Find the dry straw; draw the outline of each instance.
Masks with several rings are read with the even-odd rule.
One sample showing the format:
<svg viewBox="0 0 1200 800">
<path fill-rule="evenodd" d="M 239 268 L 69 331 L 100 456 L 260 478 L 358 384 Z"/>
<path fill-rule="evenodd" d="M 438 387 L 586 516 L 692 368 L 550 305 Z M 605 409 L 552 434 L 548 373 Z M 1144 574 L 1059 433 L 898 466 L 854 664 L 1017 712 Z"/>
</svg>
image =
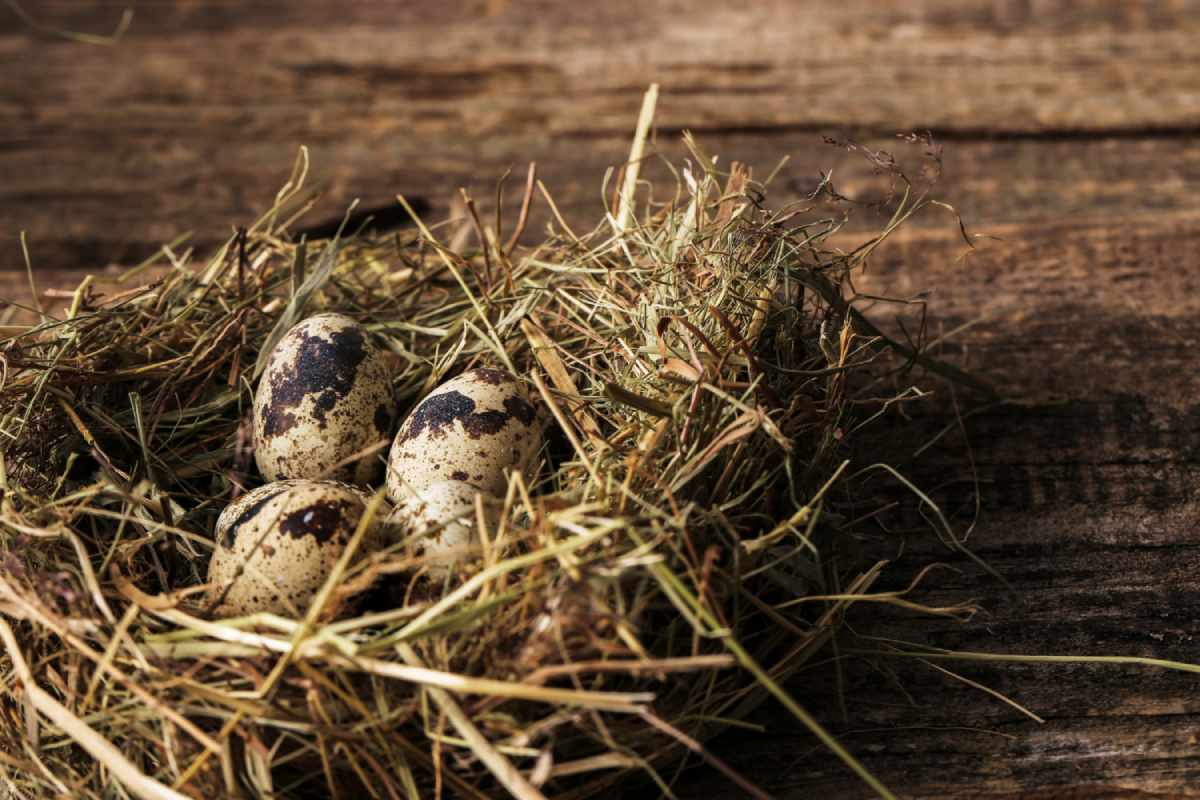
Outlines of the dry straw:
<svg viewBox="0 0 1200 800">
<path fill-rule="evenodd" d="M 102 297 L 85 280 L 64 314 L 6 331 L 0 349 L 4 495 L 0 518 L 0 680 L 0 780 L 14 796 L 282 797 L 587 797 L 639 776 L 668 793 L 674 764 L 700 758 L 754 796 L 763 794 L 702 744 L 767 701 L 779 702 L 883 797 L 888 792 L 824 729 L 786 687 L 836 640 L 848 609 L 889 604 L 940 615 L 969 616 L 971 607 L 925 608 L 903 591 L 873 590 L 885 564 L 852 556 L 871 535 L 881 502 L 864 479 L 869 462 L 848 463 L 857 443 L 872 449 L 891 430 L 876 419 L 919 396 L 907 369 L 918 363 L 965 381 L 912 346 L 887 340 L 859 311 L 853 281 L 879 242 L 930 202 L 898 174 L 893 217 L 858 249 L 842 251 L 828 242 L 844 219 L 815 214 L 811 204 L 770 209 L 766 184 L 737 163 L 726 170 L 689 138 L 688 167 L 664 183 L 650 184 L 650 97 L 606 220 L 591 232 L 575 233 L 531 171 L 516 231 L 484 226 L 470 203 L 465 237 L 418 221 L 410 234 L 376 237 L 345 230 L 329 241 L 297 242 L 288 233 L 304 210 L 305 154 L 272 210 L 205 261 L 165 248 L 166 262 L 134 269 L 152 282 Z M 387 340 L 405 409 L 445 378 L 478 363 L 506 367 L 525 377 L 555 419 L 535 481 L 511 480 L 499 528 L 481 530 L 478 550 L 437 581 L 400 544 L 341 564 L 303 617 L 208 618 L 201 596 L 216 514 L 254 483 L 247 412 L 264 353 L 295 321 L 324 308 L 354 315 Z M 532 203 L 544 203 L 552 219 L 545 241 L 518 247 Z"/>
</svg>

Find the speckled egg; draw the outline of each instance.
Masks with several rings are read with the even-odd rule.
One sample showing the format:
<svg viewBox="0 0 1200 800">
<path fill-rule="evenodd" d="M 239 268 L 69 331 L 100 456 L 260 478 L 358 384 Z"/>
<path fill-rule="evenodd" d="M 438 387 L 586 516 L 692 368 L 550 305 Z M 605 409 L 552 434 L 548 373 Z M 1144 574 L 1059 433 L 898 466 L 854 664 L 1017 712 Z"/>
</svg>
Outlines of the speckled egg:
<svg viewBox="0 0 1200 800">
<path fill-rule="evenodd" d="M 456 481 L 444 481 L 425 488 L 419 496 L 413 496 L 395 507 L 384 523 L 387 541 L 406 541 L 413 553 L 434 557 L 429 566 L 432 572 L 444 572 L 453 560 L 449 554 L 454 553 L 459 559 L 469 554 L 466 548 L 478 542 L 475 496 L 483 493 L 483 506 L 488 529 L 494 536 L 497 525 L 500 501 L 468 483 Z"/>
<path fill-rule="evenodd" d="M 400 503 L 438 483 L 446 481 L 469 483 L 487 493 L 501 495 L 506 491 L 509 471 L 528 467 L 542 444 L 543 417 L 529 401 L 514 377 L 505 371 L 481 368 L 471 370 L 445 383 L 426 397 L 402 424 L 390 451 L 387 475 L 387 492 L 392 501 Z"/>
<path fill-rule="evenodd" d="M 219 516 L 215 532 L 216 546 L 209 564 L 209 601 L 218 604 L 217 613 L 223 616 L 268 612 L 300 616 L 322 585 L 356 529 L 366 507 L 366 495 L 354 487 L 331 481 L 288 480 L 262 486 L 229 505 Z M 359 546 L 358 554 L 366 554 L 379 547 L 380 529 L 376 527 Z"/>
<path fill-rule="evenodd" d="M 375 453 L 332 471 L 333 466 L 391 435 L 396 414 L 396 402 L 386 352 L 377 339 L 351 318 L 338 314 L 321 314 L 298 323 L 282 338 L 272 352 L 257 388 L 254 405 L 254 440 L 256 464 L 266 480 L 333 478 L 366 485 L 379 474 L 379 459 Z"/>
</svg>

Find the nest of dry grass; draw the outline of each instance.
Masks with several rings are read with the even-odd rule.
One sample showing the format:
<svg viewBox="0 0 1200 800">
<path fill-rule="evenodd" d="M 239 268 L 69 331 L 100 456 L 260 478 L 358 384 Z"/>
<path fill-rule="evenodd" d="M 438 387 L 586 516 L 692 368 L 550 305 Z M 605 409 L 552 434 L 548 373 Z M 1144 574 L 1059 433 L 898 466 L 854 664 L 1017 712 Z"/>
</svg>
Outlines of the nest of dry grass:
<svg viewBox="0 0 1200 800">
<path fill-rule="evenodd" d="M 11 332 L 0 342 L 4 493 L 0 519 L 0 630 L 4 692 L 0 697 L 0 769 L 9 788 L 26 796 L 257 797 L 591 796 L 638 772 L 669 794 L 670 766 L 703 758 L 752 794 L 758 792 L 701 744 L 766 701 L 781 703 L 865 780 L 887 794 L 783 687 L 833 642 L 848 609 L 862 600 L 912 604 L 899 593 L 870 593 L 884 565 L 861 556 L 883 503 L 866 478 L 888 468 L 855 457 L 889 436 L 888 411 L 922 396 L 908 371 L 925 356 L 882 336 L 859 310 L 853 280 L 879 242 L 930 201 L 902 180 L 888 225 L 852 252 L 828 244 L 843 219 L 815 217 L 807 206 L 772 209 L 746 168 L 723 170 L 689 138 L 693 159 L 662 196 L 636 178 L 649 117 L 645 117 L 610 213 L 593 232 L 575 233 L 531 179 L 526 201 L 546 202 L 556 218 L 544 243 L 525 248 L 469 213 L 469 245 L 444 243 L 424 222 L 409 234 L 297 242 L 287 233 L 302 212 L 303 158 L 275 208 L 205 262 L 175 259 L 145 286 L 102 298 L 81 284 L 66 313 Z M 482 532 L 478 552 L 437 582 L 399 546 L 341 564 L 303 618 L 206 619 L 201 595 L 216 515 L 235 497 L 258 483 L 249 449 L 250 401 L 266 351 L 294 322 L 319 310 L 347 312 L 384 338 L 396 359 L 395 383 L 407 409 L 448 376 L 477 365 L 502 366 L 527 379 L 557 421 L 534 481 L 512 478 L 499 528 Z M 342 595 L 368 587 L 368 600 L 348 617 L 324 614 Z M 925 611 L 967 615 L 966 607 Z"/>
</svg>

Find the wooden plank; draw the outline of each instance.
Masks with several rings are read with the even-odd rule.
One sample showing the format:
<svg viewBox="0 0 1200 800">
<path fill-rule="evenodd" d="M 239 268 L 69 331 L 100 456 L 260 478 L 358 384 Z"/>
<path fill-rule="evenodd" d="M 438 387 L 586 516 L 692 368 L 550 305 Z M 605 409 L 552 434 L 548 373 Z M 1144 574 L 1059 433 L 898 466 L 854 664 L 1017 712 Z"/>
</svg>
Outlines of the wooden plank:
<svg viewBox="0 0 1200 800">
<path fill-rule="evenodd" d="M 690 8 L 663 8 L 622 0 L 576 9 L 568 15 L 546 3 L 514 3 L 510 0 L 401 4 L 391 7 L 376 5 L 351 10 L 336 0 L 258 0 L 249 4 L 241 0 L 218 0 L 140 3 L 135 0 L 43 0 L 21 4 L 43 24 L 100 35 L 111 32 L 125 8 L 135 11 L 135 30 L 163 37 L 183 30 L 213 32 L 359 26 L 431 27 L 515 25 L 523 21 L 584 31 L 589 26 L 600 33 L 631 28 L 638 19 L 653 22 L 670 19 L 695 25 L 715 11 L 698 2 Z M 1177 28 L 1195 6 L 1190 1 L 1135 5 L 1119 0 L 1096 0 L 1083 4 L 1069 0 L 1041 0 L 1021 3 L 959 2 L 952 0 L 912 0 L 902 3 L 880 3 L 873 0 L 845 0 L 835 5 L 822 5 L 805 23 L 810 29 L 885 34 L 898 26 L 947 35 L 983 30 L 1002 37 L 1029 33 L 1140 32 Z M 805 5 L 776 0 L 766 0 L 755 9 L 729 8 L 732 17 L 796 15 Z M 0 27 L 18 28 L 15 17 L 0 18 Z M 914 36 L 917 32 L 902 29 L 897 35 Z M 717 25 L 712 36 L 726 33 Z"/>
<path fill-rule="evenodd" d="M 798 157 L 795 176 L 846 164 L 849 184 L 870 182 L 868 171 L 826 152 L 818 132 L 848 129 L 878 145 L 897 131 L 928 128 L 958 139 L 950 169 L 979 198 L 1022 220 L 1098 207 L 1186 203 L 1188 182 L 1200 171 L 1200 57 L 1193 46 L 1200 28 L 1195 1 L 1144 9 L 1113 1 L 1085 9 L 1065 0 L 1032 4 L 993 3 L 964 9 L 949 0 L 930 0 L 884 8 L 862 1 L 807 7 L 773 2 L 681 10 L 624 0 L 579 14 L 527 4 L 366 6 L 308 0 L 294 3 L 159 3 L 138 5 L 128 37 L 109 49 L 32 35 L 5 10 L 0 16 L 0 219 L 5 220 L 0 265 L 14 267 L 13 229 L 27 229 L 42 267 L 50 269 L 133 260 L 183 230 L 196 230 L 198 243 L 209 246 L 269 203 L 302 143 L 312 148 L 316 176 L 329 188 L 320 216 L 336 217 L 355 196 L 369 206 L 389 203 L 396 192 L 428 195 L 441 210 L 461 184 L 486 198 L 502 170 L 536 160 L 566 208 L 595 217 L 604 167 L 622 161 L 642 90 L 652 80 L 664 84 L 658 119 L 660 139 L 678 156 L 675 133 L 684 126 L 700 130 L 712 151 L 767 167 L 783 153 Z M 110 29 L 124 4 L 59 2 L 38 5 L 42 22 L 94 32 Z M 1152 133 L 1114 159 L 1112 138 Z M 1038 146 L 1043 138 L 1068 134 L 1084 139 Z M 1017 140 L 976 142 L 997 135 Z"/>
<path fill-rule="evenodd" d="M 980 313 L 993 315 L 955 340 L 962 355 L 1022 403 L 973 417 L 967 424 L 980 482 L 982 516 L 969 544 L 1015 586 L 1010 596 L 972 564 L 929 540 L 907 544 L 908 558 L 936 556 L 958 571 L 939 573 L 913 598 L 937 606 L 975 597 L 987 611 L 968 625 L 896 614 L 851 617 L 856 630 L 950 649 L 1004 653 L 1143 656 L 1200 663 L 1200 644 L 1192 625 L 1200 599 L 1195 580 L 1200 440 L 1200 398 L 1195 394 L 1194 353 L 1200 334 L 1194 253 L 1200 238 L 1200 222 L 1194 214 L 1172 220 L 1115 227 L 1064 224 L 1013 227 L 1002 242 L 956 268 L 946 254 L 959 246 L 918 231 L 880 260 L 877 285 L 949 282 L 934 306 L 949 329 Z M 843 722 L 828 675 L 794 682 L 799 695 L 881 779 L 904 797 L 1194 797 L 1200 784 L 1200 757 L 1195 750 L 1200 714 L 1194 675 L 1130 666 L 945 663 L 941 665 L 1006 694 L 1047 719 L 1043 725 L 917 662 L 880 659 L 885 673 L 848 661 L 845 689 L 850 719 Z M 760 736 L 740 731 L 713 745 L 718 753 L 780 797 L 867 797 L 871 795 L 782 712 L 765 707 L 756 720 L 767 728 Z M 974 514 L 974 495 L 962 444 L 952 439 L 918 474 L 962 531 Z M 712 778 L 701 772 L 684 782 L 680 797 L 712 796 Z M 884 585 L 900 589 L 912 572 L 902 567 Z M 946 417 L 933 413 L 925 430 L 931 433 Z"/>
<path fill-rule="evenodd" d="M 840 723 L 831 685 L 797 683 L 797 691 L 821 718 L 833 726 L 868 766 L 904 796 L 1065 796 L 1066 787 L 1088 797 L 1132 788 L 1183 797 L 1196 783 L 1200 762 L 1194 750 L 1198 711 L 1194 676 L 1135 667 L 945 664 L 967 677 L 1004 692 L 1048 720 L 1040 726 L 998 703 L 921 665 L 884 661 L 897 672 L 894 685 L 884 675 L 850 664 L 846 680 L 850 723 Z M 1191 632 L 1197 598 L 1191 556 L 1197 544 L 1190 520 L 1195 520 L 1195 468 L 1170 461 L 1133 469 L 1126 464 L 1078 466 L 1065 459 L 1056 467 L 1024 467 L 1025 477 L 1005 487 L 1009 492 L 1041 491 L 1046 482 L 1063 494 L 1008 510 L 985 502 L 985 522 L 971 539 L 979 552 L 1016 585 L 1018 600 L 1007 599 L 966 563 L 950 559 L 965 574 L 935 579 L 938 590 L 918 593 L 917 599 L 934 604 L 980 594 L 990 613 L 967 626 L 899 618 L 854 621 L 858 630 L 950 648 L 996 652 L 1132 655 L 1198 661 L 1200 648 Z M 868 796 L 858 785 L 789 720 L 769 709 L 758 717 L 769 733 L 758 737 L 740 733 L 715 746 L 722 756 L 762 777 L 766 787 L 782 796 Z M 1097 502 L 1071 498 L 1077 485 L 1060 471 L 1106 472 L 1111 493 Z M 1024 422 L 1045 437 L 1063 422 L 1062 415 L 1033 412 Z M 1130 433 L 1144 435 L 1154 428 L 1137 425 Z"/>
<path fill-rule="evenodd" d="M 193 151 L 185 158 L 129 175 L 127 166 L 86 163 L 90 151 L 50 157 L 54 174 L 44 174 L 29 163 L 0 185 L 0 215 L 13 222 L 0 231 L 0 270 L 22 268 L 16 232 L 25 228 L 38 269 L 99 268 L 114 262 L 136 262 L 179 234 L 191 231 L 197 248 L 212 248 L 237 225 L 246 223 L 266 208 L 288 174 L 295 152 L 281 147 L 257 166 L 236 163 L 238 153 Z M 1122 226 L 1194 206 L 1192 188 L 1200 179 L 1200 136 L 1183 139 L 1102 140 L 1091 142 L 948 142 L 944 152 L 944 177 L 934 194 L 956 206 L 975 232 L 993 232 L 999 225 L 1066 219 L 1092 222 L 1109 219 Z M 505 143 L 501 153 L 473 152 L 463 143 L 457 161 L 425 162 L 413 151 L 394 162 L 416 166 L 380 171 L 370 149 L 349 145 L 313 150 L 315 178 L 327 187 L 326 197 L 308 218 L 318 223 L 339 219 L 351 200 L 361 198 L 365 207 L 393 207 L 396 191 L 425 197 L 432 203 L 429 219 L 444 219 L 458 186 L 468 187 L 489 216 L 497 180 L 512 166 L 506 218 L 514 222 L 525 159 L 537 159 L 541 176 L 572 225 L 589 226 L 601 218 L 602 180 L 606 169 L 624 160 L 628 142 L 615 137 L 586 143 Z M 712 135 L 701 136 L 701 143 L 725 163 L 735 159 L 752 164 L 762 176 L 786 156 L 792 158 L 772 188 L 772 203 L 799 200 L 814 189 L 822 172 L 832 173 L 838 191 L 858 201 L 875 204 L 886 197 L 891 184 L 860 156 L 826 144 L 818 136 Z M 871 138 L 862 144 L 891 150 L 916 175 L 921 150 L 891 139 Z M 884 213 L 869 208 L 856 209 L 852 224 L 862 230 L 885 223 Z M 953 224 L 948 214 L 926 214 L 912 224 L 942 230 Z M 677 164 L 685 156 L 677 139 L 660 137 L 660 150 Z M 540 231 L 550 217 L 540 199 L 534 206 L 531 236 Z M 81 175 L 107 190 L 73 191 L 70 185 Z M 36 153 L 0 153 L 0 164 L 34 159 Z M 659 164 L 647 168 L 650 178 L 671 181 Z M 188 152 L 189 145 L 176 141 L 177 152 Z"/>
</svg>

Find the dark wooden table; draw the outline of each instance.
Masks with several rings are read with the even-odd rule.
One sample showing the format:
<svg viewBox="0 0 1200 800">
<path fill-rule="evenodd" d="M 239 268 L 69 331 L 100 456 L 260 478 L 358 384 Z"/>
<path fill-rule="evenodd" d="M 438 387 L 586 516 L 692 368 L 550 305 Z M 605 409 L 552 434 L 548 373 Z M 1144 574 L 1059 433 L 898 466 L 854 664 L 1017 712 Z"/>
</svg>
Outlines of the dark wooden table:
<svg viewBox="0 0 1200 800">
<path fill-rule="evenodd" d="M 779 199 L 795 198 L 831 167 L 843 193 L 870 200 L 884 186 L 860 161 L 821 142 L 826 132 L 892 148 L 896 131 L 931 129 L 946 145 L 944 196 L 989 240 L 968 257 L 949 217 L 925 216 L 886 248 L 872 266 L 871 287 L 905 294 L 936 286 L 933 309 L 945 330 L 975 320 L 946 350 L 1025 403 L 980 415 L 969 422 L 984 508 L 970 543 L 1017 587 L 1014 599 L 965 563 L 929 582 L 928 603 L 977 597 L 988 610 L 969 624 L 895 618 L 895 631 L 934 645 L 995 652 L 1141 655 L 1200 662 L 1200 499 L 1200 409 L 1193 355 L 1200 337 L 1200 3 L 1053 0 L 772 2 L 422 3 L 26 0 L 25 8 L 42 24 L 103 34 L 133 5 L 133 27 L 116 47 L 99 47 L 33 32 L 0 4 L 0 299 L 28 298 L 17 232 L 25 229 L 41 287 L 72 285 L 85 273 L 138 260 L 185 230 L 204 249 L 268 205 L 303 143 L 326 190 L 315 218 L 337 218 L 351 198 L 386 207 L 397 191 L 426 198 L 439 218 L 460 185 L 488 198 L 505 168 L 514 167 L 513 195 L 531 159 L 571 220 L 597 220 L 604 169 L 623 160 L 642 92 L 651 80 L 663 84 L 656 140 L 667 155 L 680 156 L 677 133 L 689 127 L 712 152 L 767 168 L 785 153 L 794 157 L 777 186 Z M 878 674 L 853 675 L 846 720 L 825 690 L 801 695 L 877 775 L 906 797 L 1135 797 L 1200 795 L 1200 699 L 1195 675 L 1114 666 L 959 665 L 960 673 L 1011 696 L 1045 718 L 1044 724 L 927 667 L 903 667 L 903 693 Z M 861 797 L 867 790 L 783 716 L 764 711 L 766 733 L 726 736 L 714 745 L 725 758 L 780 797 Z M 696 769 L 680 783 L 683 797 L 735 796 L 732 787 Z"/>
</svg>

